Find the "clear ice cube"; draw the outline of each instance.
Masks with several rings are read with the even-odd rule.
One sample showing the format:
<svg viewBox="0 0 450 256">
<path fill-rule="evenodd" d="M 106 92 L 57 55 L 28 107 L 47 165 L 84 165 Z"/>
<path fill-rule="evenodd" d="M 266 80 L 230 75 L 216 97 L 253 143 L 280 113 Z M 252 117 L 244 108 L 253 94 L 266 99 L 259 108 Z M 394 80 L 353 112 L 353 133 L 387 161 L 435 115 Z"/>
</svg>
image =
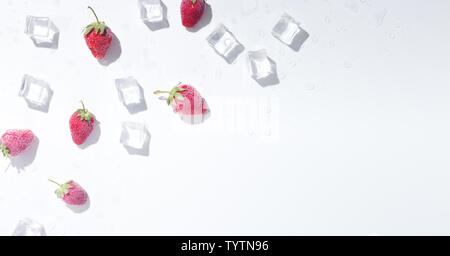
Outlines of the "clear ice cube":
<svg viewBox="0 0 450 256">
<path fill-rule="evenodd" d="M 45 228 L 41 225 L 32 220 L 27 218 L 20 221 L 19 222 L 15 230 L 12 235 L 15 236 L 46 236 Z"/>
<path fill-rule="evenodd" d="M 126 147 L 138 150 L 144 149 L 149 146 L 148 145 L 150 139 L 150 135 L 147 129 L 145 124 L 130 122 L 126 122 L 122 123 L 122 132 L 120 140 L 121 144 L 122 144 Z"/>
<path fill-rule="evenodd" d="M 306 31 L 301 28 L 299 23 L 294 20 L 291 16 L 285 13 L 278 22 L 275 26 L 272 31 L 273 36 L 278 39 L 285 44 L 296 50 L 298 50 L 303 43 L 305 42 L 309 35 Z"/>
<path fill-rule="evenodd" d="M 249 51 L 248 54 L 248 62 L 251 73 L 253 78 L 257 80 L 263 79 L 273 75 L 276 74 L 276 64 L 269 58 L 265 49 L 261 49 L 263 50 L 253 51 Z"/>
<path fill-rule="evenodd" d="M 141 18 L 144 22 L 154 23 L 158 23 L 163 21 L 164 19 L 164 12 L 162 4 L 160 0 L 138 0 L 139 8 L 140 8 Z"/>
<path fill-rule="evenodd" d="M 59 31 L 52 21 L 47 17 L 43 17 L 27 16 L 26 19 L 26 24 L 25 33 L 32 39 L 36 46 L 45 47 L 52 47 L 56 46 L 57 40 L 58 34 L 59 36 Z"/>
<path fill-rule="evenodd" d="M 40 110 L 45 112 L 48 111 L 49 104 L 53 94 L 53 92 L 49 85 L 44 81 L 40 80 L 28 75 L 25 75 L 22 82 L 22 85 L 20 89 L 19 96 L 25 99 L 29 107 L 35 109 Z"/>
<path fill-rule="evenodd" d="M 244 46 L 240 43 L 239 43 L 235 37 L 223 24 L 219 24 L 216 28 L 207 38 L 209 45 L 221 56 L 230 64 L 234 62 L 239 55 L 244 51 Z"/>
<path fill-rule="evenodd" d="M 115 81 L 116 87 L 118 91 L 120 101 L 122 102 L 124 106 L 128 109 L 130 113 L 136 113 L 141 111 L 146 110 L 146 104 L 142 87 L 141 87 L 134 77 L 128 77 L 126 78 L 116 79 Z"/>
</svg>

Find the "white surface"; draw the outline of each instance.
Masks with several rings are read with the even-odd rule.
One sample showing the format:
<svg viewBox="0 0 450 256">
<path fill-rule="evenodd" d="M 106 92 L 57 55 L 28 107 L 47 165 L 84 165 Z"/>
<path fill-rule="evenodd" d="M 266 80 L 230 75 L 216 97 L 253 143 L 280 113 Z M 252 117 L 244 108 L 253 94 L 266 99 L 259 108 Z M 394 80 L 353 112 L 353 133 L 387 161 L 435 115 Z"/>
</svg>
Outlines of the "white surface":
<svg viewBox="0 0 450 256">
<path fill-rule="evenodd" d="M 2 95 L 0 131 L 12 128 L 30 128 L 40 139 L 34 161 L 18 173 L 16 164 L 0 174 L 0 235 L 10 235 L 21 218 L 29 217 L 44 225 L 48 235 L 264 235 L 330 234 L 335 235 L 450 234 L 449 173 L 450 133 L 449 111 L 450 75 L 449 1 L 394 1 L 382 0 L 315 1 L 283 0 L 273 1 L 209 0 L 213 18 L 208 25 L 195 32 L 186 31 L 180 24 L 179 1 L 165 0 L 170 28 L 152 31 L 142 22 L 136 1 L 119 1 L 5 0 L 0 2 L 0 57 Z M 266 49 L 278 67 L 280 85 L 262 88 L 251 78 L 245 64 L 245 52 L 230 66 L 209 47 L 205 39 L 220 21 L 224 23 L 248 50 Z M 157 89 L 170 89 L 180 81 L 191 83 L 205 96 L 212 110 L 211 117 L 201 125 L 191 126 L 181 121 L 165 103 L 151 93 Z M 86 6 L 91 5 L 117 36 L 121 44 L 121 56 L 108 66 L 100 65 L 91 55 L 82 36 L 82 29 L 95 19 Z M 72 142 L 68 124 L 70 115 L 78 108 L 80 98 L 101 123 L 101 135 L 96 143 L 81 150 Z M 31 110 L 18 95 L 23 74 L 28 74 L 48 81 L 54 92 L 48 113 Z M 58 49 L 37 48 L 24 33 L 26 15 L 49 16 L 61 32 Z M 144 122 L 148 124 L 151 137 L 149 156 L 130 155 L 119 142 L 122 121 Z M 285 10 L 311 35 L 299 52 L 295 52 L 272 36 L 270 32 Z M 118 99 L 114 79 L 134 76 L 144 88 L 148 110 L 131 116 Z M 89 192 L 90 208 L 80 214 L 66 207 L 53 193 L 56 188 L 47 178 L 62 182 L 73 178 Z M 3 170 L 10 162 L 3 158 L 0 163 Z"/>
</svg>

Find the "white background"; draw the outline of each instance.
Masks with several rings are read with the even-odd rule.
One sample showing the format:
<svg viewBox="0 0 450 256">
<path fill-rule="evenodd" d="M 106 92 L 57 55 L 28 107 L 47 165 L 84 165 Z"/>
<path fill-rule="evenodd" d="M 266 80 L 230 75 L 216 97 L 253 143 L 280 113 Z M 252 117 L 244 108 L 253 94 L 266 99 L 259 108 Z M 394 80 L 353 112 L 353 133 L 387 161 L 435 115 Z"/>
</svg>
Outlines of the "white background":
<svg viewBox="0 0 450 256">
<path fill-rule="evenodd" d="M 354 0 L 343 1 L 257 0 L 208 0 L 212 10 L 212 21 L 194 33 L 182 28 L 179 12 L 179 1 L 165 0 L 170 28 L 152 31 L 141 22 L 136 1 L 86 0 L 1 0 L 0 5 L 0 55 L 1 85 L 0 133 L 12 128 L 32 129 L 40 141 L 34 157 L 28 153 L 23 163 L 8 166 L 10 160 L 0 159 L 0 235 L 10 235 L 21 218 L 29 217 L 43 224 L 48 235 L 396 235 L 450 234 L 450 179 L 449 166 L 450 141 L 449 102 L 450 70 L 449 1 L 422 1 Z M 230 66 L 210 48 L 205 39 L 219 22 L 224 23 L 248 50 L 266 49 L 277 64 L 280 84 L 264 88 L 252 80 L 246 68 L 244 54 Z M 184 123 L 151 91 L 171 88 L 180 81 L 194 85 L 208 101 L 213 114 L 204 124 L 194 126 Z M 81 30 L 94 19 L 87 5 L 92 6 L 120 40 L 121 56 L 108 66 L 101 65 L 92 56 L 84 42 Z M 82 150 L 72 143 L 68 125 L 69 117 L 78 108 L 80 98 L 101 123 L 99 141 Z M 46 80 L 55 92 L 48 113 L 29 109 L 23 99 L 17 96 L 24 73 Z M 37 48 L 24 33 L 26 15 L 49 16 L 61 32 L 57 49 Z M 296 53 L 271 36 L 270 31 L 285 10 L 298 20 L 311 36 Z M 146 122 L 152 137 L 148 156 L 130 155 L 119 142 L 122 121 Z M 134 75 L 144 89 L 148 110 L 131 116 L 119 101 L 113 79 Z M 81 213 L 72 211 L 52 193 L 56 188 L 47 178 L 63 182 L 72 178 L 86 189 L 90 197 L 90 207 Z M 261 109 L 269 101 L 271 108 L 259 112 L 266 113 L 271 122 L 260 122 L 251 109 Z M 259 122 L 255 129 L 237 125 L 239 119 Z"/>
</svg>

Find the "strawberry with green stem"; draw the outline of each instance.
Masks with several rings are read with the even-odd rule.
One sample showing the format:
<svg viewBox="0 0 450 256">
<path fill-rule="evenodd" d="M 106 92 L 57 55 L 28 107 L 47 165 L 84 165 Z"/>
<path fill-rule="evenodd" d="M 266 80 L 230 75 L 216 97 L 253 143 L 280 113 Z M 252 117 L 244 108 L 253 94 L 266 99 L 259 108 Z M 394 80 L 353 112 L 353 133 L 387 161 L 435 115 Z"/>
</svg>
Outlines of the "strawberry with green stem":
<svg viewBox="0 0 450 256">
<path fill-rule="evenodd" d="M 93 131 L 96 121 L 94 115 L 88 111 L 85 107 L 83 102 L 81 100 L 82 108 L 83 109 L 79 109 L 73 113 L 69 121 L 69 124 L 73 142 L 78 145 L 83 144 Z"/>
<path fill-rule="evenodd" d="M 20 154 L 29 148 L 35 137 L 31 130 L 20 130 L 12 129 L 6 131 L 2 136 L 0 140 L 0 150 L 5 157 L 14 157 Z"/>
<path fill-rule="evenodd" d="M 187 28 L 191 28 L 195 26 L 201 19 L 204 13 L 206 7 L 205 0 L 182 0 L 180 9 L 181 11 L 182 24 Z"/>
<path fill-rule="evenodd" d="M 174 112 L 178 113 L 182 115 L 195 115 L 204 114 L 208 111 L 208 107 L 205 100 L 201 95 L 195 88 L 190 85 L 183 85 L 179 84 L 173 88 L 169 91 L 155 91 L 154 94 L 160 94 L 165 93 L 170 95 L 167 99 L 167 104 L 172 106 Z"/>
<path fill-rule="evenodd" d="M 62 184 L 60 184 L 54 181 L 49 179 L 49 181 L 59 186 L 59 187 L 55 192 L 58 198 L 62 199 L 65 202 L 70 205 L 84 205 L 87 201 L 88 197 L 87 193 L 80 185 L 73 181 L 72 180 Z"/>
<path fill-rule="evenodd" d="M 154 92 L 154 94 L 168 93 L 169 95 L 168 99 L 166 101 L 169 106 L 174 100 L 174 98 L 181 100 L 184 100 L 184 97 L 180 92 L 187 90 L 184 88 L 177 87 L 181 84 L 181 82 L 170 91 L 159 91 L 159 90 Z"/>
<path fill-rule="evenodd" d="M 88 25 L 84 30 L 84 37 L 87 45 L 90 50 L 95 58 L 100 59 L 104 58 L 111 44 L 113 36 L 111 30 L 104 22 L 100 22 L 94 10 L 89 6 L 88 7 L 93 13 L 97 21 Z"/>
</svg>

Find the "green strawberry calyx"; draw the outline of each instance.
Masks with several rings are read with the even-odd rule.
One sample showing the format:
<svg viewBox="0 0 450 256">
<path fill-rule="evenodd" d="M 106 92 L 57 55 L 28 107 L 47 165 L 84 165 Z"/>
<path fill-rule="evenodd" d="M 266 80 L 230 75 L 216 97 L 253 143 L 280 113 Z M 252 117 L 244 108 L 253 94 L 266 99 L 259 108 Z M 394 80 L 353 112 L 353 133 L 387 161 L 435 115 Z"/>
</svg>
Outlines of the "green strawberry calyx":
<svg viewBox="0 0 450 256">
<path fill-rule="evenodd" d="M 171 91 L 159 91 L 159 90 L 154 92 L 154 94 L 168 93 L 169 95 L 169 96 L 166 101 L 169 106 L 172 102 L 174 102 L 175 98 L 182 101 L 183 99 L 184 101 L 184 97 L 180 92 L 187 90 L 184 88 L 177 87 L 182 83 L 178 83 L 178 85 L 174 87 Z"/>
<path fill-rule="evenodd" d="M 55 189 L 55 194 L 56 194 L 58 198 L 62 198 L 67 194 L 69 193 L 69 189 L 73 187 L 69 184 L 70 182 L 71 184 L 72 180 L 67 182 L 63 184 L 62 185 L 54 181 L 49 179 L 50 182 L 54 183 L 60 187 L 56 190 Z"/>
<path fill-rule="evenodd" d="M 11 155 L 7 146 L 0 143 L 0 150 L 3 154 L 5 157 L 11 157 Z"/>
<path fill-rule="evenodd" d="M 83 108 L 77 110 L 78 114 L 77 113 L 76 117 L 80 117 L 81 121 L 85 120 L 89 122 L 89 124 L 92 118 L 92 115 L 85 107 L 83 102 L 81 101 L 80 101 L 82 105 Z"/>
<path fill-rule="evenodd" d="M 88 7 L 93 13 L 97 21 L 90 24 L 86 27 L 84 33 L 85 35 L 89 34 L 93 29 L 96 34 L 98 34 L 99 30 L 101 34 L 104 34 L 106 31 L 106 26 L 104 22 L 100 22 L 95 12 L 92 7 L 88 6 Z"/>
<path fill-rule="evenodd" d="M 194 4 L 196 4 L 197 0 L 189 0 Z M 206 2 L 206 0 L 203 1 Z"/>
</svg>

